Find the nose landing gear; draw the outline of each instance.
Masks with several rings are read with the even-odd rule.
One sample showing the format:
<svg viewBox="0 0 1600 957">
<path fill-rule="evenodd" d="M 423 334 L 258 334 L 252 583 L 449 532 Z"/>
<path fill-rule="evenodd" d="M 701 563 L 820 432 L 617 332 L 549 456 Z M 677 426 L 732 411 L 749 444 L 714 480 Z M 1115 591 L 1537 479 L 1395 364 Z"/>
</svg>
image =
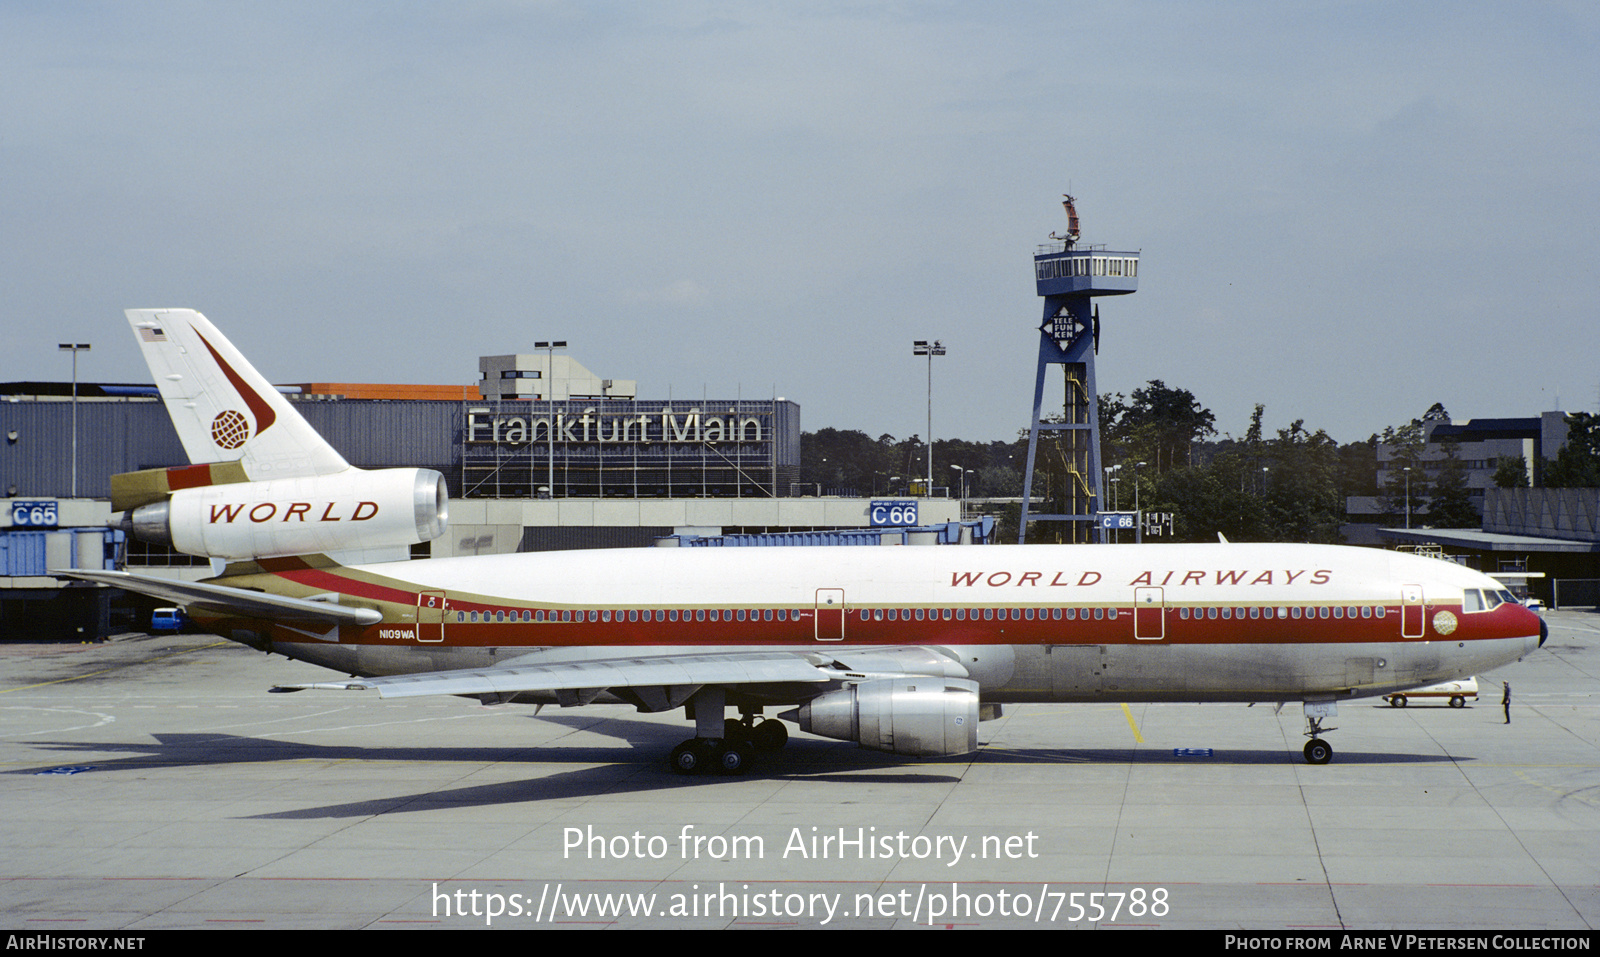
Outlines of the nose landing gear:
<svg viewBox="0 0 1600 957">
<path fill-rule="evenodd" d="M 1321 739 L 1320 734 L 1336 730 L 1336 728 L 1322 728 L 1322 720 L 1338 716 L 1336 705 L 1333 701 L 1307 702 L 1302 705 L 1307 722 L 1306 735 L 1310 738 L 1303 750 L 1304 757 L 1308 764 L 1321 765 L 1329 763 L 1333 756 L 1333 749 L 1329 743 Z"/>
</svg>

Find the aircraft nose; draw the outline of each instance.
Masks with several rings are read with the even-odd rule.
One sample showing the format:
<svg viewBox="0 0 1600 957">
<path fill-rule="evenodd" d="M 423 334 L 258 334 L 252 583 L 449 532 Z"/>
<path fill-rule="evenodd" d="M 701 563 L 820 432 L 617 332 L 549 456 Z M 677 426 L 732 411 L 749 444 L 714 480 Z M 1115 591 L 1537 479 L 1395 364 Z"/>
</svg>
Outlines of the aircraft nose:
<svg viewBox="0 0 1600 957">
<path fill-rule="evenodd" d="M 1539 648 L 1543 646 L 1547 640 L 1549 631 L 1547 622 L 1542 617 L 1539 622 L 1540 626 Z"/>
</svg>

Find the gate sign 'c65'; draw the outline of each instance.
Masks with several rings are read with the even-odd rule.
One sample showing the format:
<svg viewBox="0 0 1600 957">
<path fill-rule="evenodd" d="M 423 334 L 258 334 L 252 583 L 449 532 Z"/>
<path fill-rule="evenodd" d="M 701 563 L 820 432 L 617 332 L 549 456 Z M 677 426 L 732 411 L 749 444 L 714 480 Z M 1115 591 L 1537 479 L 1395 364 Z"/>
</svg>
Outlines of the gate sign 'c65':
<svg viewBox="0 0 1600 957">
<path fill-rule="evenodd" d="M 918 503 L 914 500 L 873 500 L 870 507 L 870 525 L 874 527 L 913 526 L 918 525 Z"/>
<path fill-rule="evenodd" d="M 22 527 L 40 527 L 53 528 L 58 525 L 58 503 L 54 501 L 13 501 L 12 506 L 12 525 Z"/>
</svg>

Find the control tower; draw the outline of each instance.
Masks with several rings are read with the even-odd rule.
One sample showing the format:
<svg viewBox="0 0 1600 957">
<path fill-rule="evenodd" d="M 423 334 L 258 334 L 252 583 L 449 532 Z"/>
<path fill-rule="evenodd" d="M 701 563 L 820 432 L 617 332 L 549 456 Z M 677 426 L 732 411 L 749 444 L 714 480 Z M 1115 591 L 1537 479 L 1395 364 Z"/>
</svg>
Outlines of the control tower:
<svg viewBox="0 0 1600 957">
<path fill-rule="evenodd" d="M 1092 297 L 1129 294 L 1136 291 L 1139 252 L 1109 251 L 1102 246 L 1079 244 L 1079 221 L 1073 196 L 1063 197 L 1069 225 L 1064 235 L 1051 234 L 1051 243 L 1039 246 L 1034 257 L 1037 294 L 1044 298 L 1018 542 L 1027 542 L 1030 522 L 1058 522 L 1052 530 L 1035 529 L 1034 540 L 1073 543 L 1101 542 L 1097 514 L 1110 504 L 1102 502 L 1102 475 L 1094 361 L 1098 349 L 1100 326 L 1098 306 L 1091 304 Z M 1063 367 L 1064 395 L 1062 412 L 1043 412 L 1047 371 L 1053 364 Z M 1044 509 L 1036 513 L 1032 507 L 1035 493 L 1045 496 Z M 1036 464 L 1046 474 L 1036 487 Z"/>
</svg>

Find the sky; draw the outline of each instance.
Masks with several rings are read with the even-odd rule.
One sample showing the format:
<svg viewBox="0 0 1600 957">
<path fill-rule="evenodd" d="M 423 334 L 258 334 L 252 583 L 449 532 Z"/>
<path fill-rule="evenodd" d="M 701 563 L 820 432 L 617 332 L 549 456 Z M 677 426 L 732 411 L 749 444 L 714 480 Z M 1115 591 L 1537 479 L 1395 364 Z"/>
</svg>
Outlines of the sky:
<svg viewBox="0 0 1600 957">
<path fill-rule="evenodd" d="M 934 436 L 1009 440 L 1027 425 L 1042 303 L 1033 287 L 1033 248 L 1066 225 L 1059 196 L 1074 193 L 1086 242 L 1142 252 L 1137 294 L 1101 300 L 1100 391 L 1129 393 L 1151 379 L 1192 391 L 1224 433 L 1242 435 L 1258 402 L 1270 431 L 1297 420 L 1349 443 L 1443 404 L 1456 420 L 1595 409 L 1600 399 L 1600 7 L 1584 2 L 1079 2 L 1075 3 L 81 2 L 0 2 L 0 306 L 4 312 L 0 381 L 69 379 L 65 340 L 93 343 L 78 372 L 84 381 L 149 382 L 122 309 L 181 306 L 201 310 L 273 381 L 474 383 L 479 355 L 532 352 L 535 340 L 560 339 L 597 376 L 638 380 L 641 398 L 789 398 L 801 404 L 803 428 L 926 435 L 929 369 L 911 342 L 939 338 L 949 350 L 931 369 Z"/>
</svg>

